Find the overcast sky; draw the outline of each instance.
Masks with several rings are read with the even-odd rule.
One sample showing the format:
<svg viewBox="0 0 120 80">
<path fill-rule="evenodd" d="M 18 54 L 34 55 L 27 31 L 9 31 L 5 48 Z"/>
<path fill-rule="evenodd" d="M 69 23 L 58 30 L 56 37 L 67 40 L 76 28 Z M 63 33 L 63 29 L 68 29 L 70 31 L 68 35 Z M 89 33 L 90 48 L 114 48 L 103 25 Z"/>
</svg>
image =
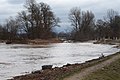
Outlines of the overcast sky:
<svg viewBox="0 0 120 80">
<path fill-rule="evenodd" d="M 44 2 L 50 5 L 53 11 L 55 12 L 56 16 L 58 16 L 61 20 L 61 24 L 60 22 L 61 28 L 57 28 L 57 31 L 68 30 L 68 27 L 70 27 L 69 25 L 68 14 L 71 8 L 74 7 L 80 7 L 82 11 L 83 10 L 84 11 L 85 10 L 89 10 L 93 11 L 94 15 L 95 13 L 96 18 L 101 18 L 106 15 L 107 10 L 109 9 L 113 9 L 119 12 L 120 12 L 120 0 L 35 0 L 38 2 Z M 16 16 L 19 11 L 23 10 L 23 5 L 25 4 L 25 0 L 0 0 L 0 23 L 4 23 L 5 19 L 6 19 L 10 16 Z"/>
</svg>

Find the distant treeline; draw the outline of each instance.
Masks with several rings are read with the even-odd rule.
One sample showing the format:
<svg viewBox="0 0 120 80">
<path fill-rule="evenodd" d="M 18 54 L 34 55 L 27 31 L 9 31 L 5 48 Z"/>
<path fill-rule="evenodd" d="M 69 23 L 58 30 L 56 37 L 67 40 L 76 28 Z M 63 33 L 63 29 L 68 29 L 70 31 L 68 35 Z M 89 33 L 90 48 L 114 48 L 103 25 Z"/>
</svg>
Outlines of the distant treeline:
<svg viewBox="0 0 120 80">
<path fill-rule="evenodd" d="M 25 9 L 24 11 L 19 12 L 17 16 L 13 18 L 13 17 L 8 18 L 5 23 L 0 25 L 0 39 L 4 40 L 8 40 L 25 39 L 47 39 L 55 37 L 62 37 L 70 39 L 77 41 L 83 41 L 97 39 L 102 39 L 106 38 L 113 39 L 119 39 L 120 37 L 120 16 L 118 12 L 111 9 L 107 11 L 106 16 L 104 16 L 104 19 L 101 19 L 95 20 L 95 16 L 93 12 L 91 11 L 81 11 L 81 9 L 77 7 L 75 7 L 70 10 L 69 17 L 70 22 L 73 27 L 73 29 L 68 33 L 63 33 L 57 34 L 54 32 L 53 31 L 53 27 L 59 26 L 58 24 L 60 21 L 61 20 L 57 17 L 56 17 L 54 13 L 48 4 L 41 2 L 42 3 L 38 3 L 34 0 L 26 0 Z"/>
</svg>

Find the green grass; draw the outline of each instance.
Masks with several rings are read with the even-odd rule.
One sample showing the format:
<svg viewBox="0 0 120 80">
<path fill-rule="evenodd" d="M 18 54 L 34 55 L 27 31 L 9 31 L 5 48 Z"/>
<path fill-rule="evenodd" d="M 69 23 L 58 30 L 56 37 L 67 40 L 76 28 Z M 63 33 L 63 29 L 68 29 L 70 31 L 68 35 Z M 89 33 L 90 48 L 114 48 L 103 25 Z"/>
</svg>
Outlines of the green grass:
<svg viewBox="0 0 120 80">
<path fill-rule="evenodd" d="M 117 61 L 113 63 L 108 66 L 104 67 L 104 68 L 97 71 L 91 74 L 85 78 L 81 80 L 120 80 L 120 59 L 118 60 Z"/>
</svg>

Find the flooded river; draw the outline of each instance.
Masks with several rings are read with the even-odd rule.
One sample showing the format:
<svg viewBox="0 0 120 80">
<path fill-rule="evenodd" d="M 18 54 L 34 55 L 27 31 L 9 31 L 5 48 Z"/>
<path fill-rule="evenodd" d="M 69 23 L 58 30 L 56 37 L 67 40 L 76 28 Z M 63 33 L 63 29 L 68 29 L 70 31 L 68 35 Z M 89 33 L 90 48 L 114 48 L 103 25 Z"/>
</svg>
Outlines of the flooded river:
<svg viewBox="0 0 120 80">
<path fill-rule="evenodd" d="M 87 42 L 89 43 L 60 43 L 56 44 L 42 45 L 27 45 L 13 44 L 7 45 L 3 43 L 0 43 L 0 80 L 4 80 L 14 77 L 12 76 L 16 76 L 29 73 L 32 71 L 40 70 L 42 65 L 48 65 L 59 66 L 59 67 L 68 63 L 82 63 L 88 60 L 95 59 L 93 58 L 98 58 L 101 54 L 102 53 L 107 56 L 108 55 L 112 54 L 119 51 L 117 48 L 113 48 L 114 46 L 115 45 L 110 45 L 94 44 Z"/>
</svg>

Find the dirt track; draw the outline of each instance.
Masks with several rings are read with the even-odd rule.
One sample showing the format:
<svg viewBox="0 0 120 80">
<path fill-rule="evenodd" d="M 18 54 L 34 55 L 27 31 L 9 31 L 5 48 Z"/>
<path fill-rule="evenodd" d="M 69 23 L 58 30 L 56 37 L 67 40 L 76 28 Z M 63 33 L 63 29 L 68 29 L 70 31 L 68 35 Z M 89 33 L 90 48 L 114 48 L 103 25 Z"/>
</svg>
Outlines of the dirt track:
<svg viewBox="0 0 120 80">
<path fill-rule="evenodd" d="M 113 62 L 120 58 L 120 54 L 118 55 L 117 55 L 107 60 L 102 62 L 102 63 L 95 65 L 91 67 L 89 67 L 83 70 L 80 70 L 82 71 L 76 74 L 74 74 L 74 75 L 64 79 L 65 80 L 81 80 L 91 73 L 103 68 L 103 67 L 107 66 Z"/>
</svg>

